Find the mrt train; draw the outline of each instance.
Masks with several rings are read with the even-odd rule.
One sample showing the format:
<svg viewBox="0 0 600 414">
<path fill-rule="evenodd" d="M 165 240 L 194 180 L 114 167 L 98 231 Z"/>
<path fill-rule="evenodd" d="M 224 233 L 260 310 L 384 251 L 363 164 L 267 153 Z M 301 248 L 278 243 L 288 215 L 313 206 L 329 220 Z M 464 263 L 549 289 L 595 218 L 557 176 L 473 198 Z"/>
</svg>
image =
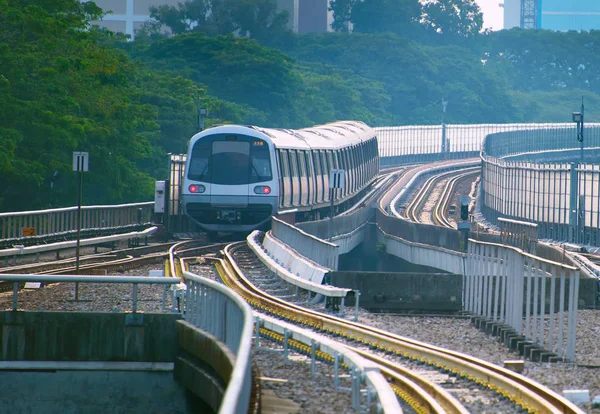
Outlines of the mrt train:
<svg viewBox="0 0 600 414">
<path fill-rule="evenodd" d="M 181 198 L 185 213 L 204 230 L 210 233 L 223 232 L 245 232 L 268 227 L 271 216 L 290 212 L 300 219 L 317 219 L 326 214 L 331 203 L 329 187 L 329 172 L 333 169 L 345 170 L 345 187 L 335 192 L 334 205 L 339 205 L 351 199 L 358 194 L 375 179 L 379 172 L 379 158 L 375 131 L 360 121 L 341 121 L 299 130 L 262 128 L 254 126 L 227 125 L 210 128 L 194 135 L 189 143 L 184 176 L 181 189 Z"/>
</svg>

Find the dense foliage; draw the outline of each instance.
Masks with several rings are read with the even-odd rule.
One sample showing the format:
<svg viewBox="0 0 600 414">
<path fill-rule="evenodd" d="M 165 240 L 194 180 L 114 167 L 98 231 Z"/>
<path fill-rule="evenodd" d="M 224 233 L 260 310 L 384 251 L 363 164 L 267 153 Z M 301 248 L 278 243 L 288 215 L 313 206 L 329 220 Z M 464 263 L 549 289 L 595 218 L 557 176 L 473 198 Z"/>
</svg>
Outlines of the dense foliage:
<svg viewBox="0 0 600 414">
<path fill-rule="evenodd" d="M 121 36 L 88 25 L 104 13 L 91 2 L 81 3 L 77 0 L 0 0 L 0 175 L 0 211 L 34 209 L 73 205 L 77 202 L 77 175 L 72 170 L 72 151 L 87 151 L 90 155 L 90 171 L 84 174 L 84 204 L 132 202 L 151 199 L 154 179 L 166 179 L 167 153 L 183 153 L 190 137 L 197 131 L 197 106 L 208 109 L 207 126 L 222 123 L 239 123 L 278 127 L 301 127 L 343 119 L 359 119 L 373 126 L 401 124 L 439 124 L 442 98 L 448 103 L 445 119 L 447 123 L 567 122 L 585 96 L 587 121 L 595 120 L 600 99 L 600 32 L 562 33 L 517 30 L 479 33 L 482 16 L 472 0 L 337 0 L 331 4 L 340 31 L 352 26 L 355 31 L 294 36 L 285 27 L 287 15 L 274 10 L 272 0 L 188 0 L 178 8 L 156 8 L 153 13 L 179 35 L 169 37 L 156 25 L 147 25 L 133 43 Z M 219 13 L 206 11 L 219 5 Z"/>
</svg>

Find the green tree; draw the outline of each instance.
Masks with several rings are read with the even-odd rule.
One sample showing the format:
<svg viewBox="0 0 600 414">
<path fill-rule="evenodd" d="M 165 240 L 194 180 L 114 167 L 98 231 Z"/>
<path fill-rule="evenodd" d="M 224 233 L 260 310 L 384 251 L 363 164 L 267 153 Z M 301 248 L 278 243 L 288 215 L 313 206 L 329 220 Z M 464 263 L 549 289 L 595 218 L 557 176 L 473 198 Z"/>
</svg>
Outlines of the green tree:
<svg viewBox="0 0 600 414">
<path fill-rule="evenodd" d="M 168 5 L 154 6 L 150 8 L 152 18 L 165 25 L 175 34 L 180 34 L 190 32 L 201 32 L 210 36 L 223 35 L 234 33 L 243 36 L 261 39 L 266 39 L 271 36 L 285 32 L 289 17 L 287 11 L 278 11 L 276 0 L 186 0 L 185 3 L 180 3 L 177 7 Z M 151 24 L 146 26 L 143 36 L 156 31 L 156 25 Z"/>
<path fill-rule="evenodd" d="M 329 4 L 328 10 L 332 12 L 333 17 L 333 21 L 331 26 L 334 31 L 341 32 L 349 32 L 349 24 L 351 21 L 351 14 L 352 6 L 355 0 L 332 0 Z"/>
<path fill-rule="evenodd" d="M 483 15 L 478 5 L 475 0 L 428 0 L 423 6 L 423 11 L 422 22 L 428 29 L 440 34 L 461 36 L 462 37 L 472 37 L 477 35 L 481 30 L 483 23 Z"/>
<path fill-rule="evenodd" d="M 415 31 L 418 31 L 421 12 L 421 6 L 418 0 L 356 0 L 351 7 L 351 21 L 356 32 L 371 33 L 384 32 L 388 31 L 403 35 L 413 36 Z"/>
</svg>

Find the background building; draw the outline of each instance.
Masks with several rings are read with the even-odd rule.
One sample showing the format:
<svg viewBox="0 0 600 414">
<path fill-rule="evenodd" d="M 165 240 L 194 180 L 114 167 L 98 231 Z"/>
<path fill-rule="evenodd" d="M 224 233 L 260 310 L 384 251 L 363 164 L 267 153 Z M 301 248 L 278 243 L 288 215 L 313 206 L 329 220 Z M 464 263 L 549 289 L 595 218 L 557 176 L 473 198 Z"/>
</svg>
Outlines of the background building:
<svg viewBox="0 0 600 414">
<path fill-rule="evenodd" d="M 600 29 L 600 0 L 504 0 L 504 28 L 509 29 L 513 27 L 532 28 L 537 28 L 560 31 L 577 30 L 587 30 Z"/>
<path fill-rule="evenodd" d="M 134 36 L 134 31 L 140 28 L 144 22 L 150 19 L 149 7 L 164 5 L 176 6 L 185 0 L 94 0 L 99 7 L 106 11 L 112 11 L 112 14 L 108 14 L 100 21 L 91 22 L 115 32 L 120 32 Z M 296 33 L 323 32 L 331 30 L 332 14 L 328 10 L 329 0 L 276 0 L 279 9 L 287 10 L 289 14 L 289 28 Z M 80 0 L 84 2 L 89 0 Z"/>
</svg>

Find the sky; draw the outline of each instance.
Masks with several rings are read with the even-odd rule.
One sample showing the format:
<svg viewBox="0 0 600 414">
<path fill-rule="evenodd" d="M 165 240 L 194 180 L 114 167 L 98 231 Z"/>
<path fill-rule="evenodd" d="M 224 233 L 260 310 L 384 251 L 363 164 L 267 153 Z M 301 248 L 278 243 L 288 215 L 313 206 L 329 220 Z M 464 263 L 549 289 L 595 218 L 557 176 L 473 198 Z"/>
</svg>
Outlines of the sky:
<svg viewBox="0 0 600 414">
<path fill-rule="evenodd" d="M 499 3 L 503 3 L 503 0 L 475 0 L 483 12 L 484 20 L 483 28 L 490 28 L 493 30 L 501 30 L 503 27 L 503 17 L 504 9 L 498 6 Z"/>
</svg>

